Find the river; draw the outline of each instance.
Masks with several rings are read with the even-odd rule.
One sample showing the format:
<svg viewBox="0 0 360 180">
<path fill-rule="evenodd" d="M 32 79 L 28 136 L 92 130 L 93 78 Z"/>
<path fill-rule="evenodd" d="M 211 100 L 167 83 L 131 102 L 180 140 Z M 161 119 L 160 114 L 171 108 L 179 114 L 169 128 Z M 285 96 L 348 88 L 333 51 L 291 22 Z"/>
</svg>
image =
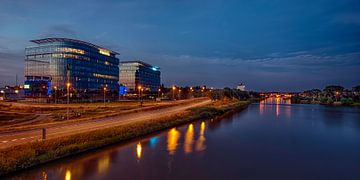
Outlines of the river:
<svg viewBox="0 0 360 180">
<path fill-rule="evenodd" d="M 63 179 L 67 180 L 90 179 L 360 179 L 360 108 L 348 107 L 332 107 L 317 105 L 292 105 L 289 101 L 278 99 L 270 99 L 259 103 L 250 105 L 247 109 L 228 118 L 220 120 L 199 121 L 170 129 L 125 143 L 111 146 L 79 155 L 59 160 L 17 173 L 6 179 Z"/>
</svg>

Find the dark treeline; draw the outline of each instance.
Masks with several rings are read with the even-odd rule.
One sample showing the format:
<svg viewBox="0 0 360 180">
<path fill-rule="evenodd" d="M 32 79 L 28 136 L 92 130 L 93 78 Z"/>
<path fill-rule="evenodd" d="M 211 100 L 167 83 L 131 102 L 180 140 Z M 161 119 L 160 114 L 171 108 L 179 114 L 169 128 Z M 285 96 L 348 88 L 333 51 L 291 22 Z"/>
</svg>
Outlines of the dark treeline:
<svg viewBox="0 0 360 180">
<path fill-rule="evenodd" d="M 312 104 L 339 105 L 360 105 L 360 85 L 354 87 L 350 89 L 347 89 L 339 85 L 328 85 L 330 86 L 326 86 L 323 90 L 317 89 L 315 89 L 307 90 L 292 97 L 292 103 Z"/>
</svg>

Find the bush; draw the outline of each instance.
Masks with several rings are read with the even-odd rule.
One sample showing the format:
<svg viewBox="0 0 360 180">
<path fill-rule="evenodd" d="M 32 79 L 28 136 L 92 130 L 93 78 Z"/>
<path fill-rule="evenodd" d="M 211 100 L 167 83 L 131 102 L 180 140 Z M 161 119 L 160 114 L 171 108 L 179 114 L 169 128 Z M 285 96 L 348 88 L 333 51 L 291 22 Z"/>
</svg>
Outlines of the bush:
<svg viewBox="0 0 360 180">
<path fill-rule="evenodd" d="M 334 102 L 332 98 L 328 98 L 326 103 L 329 104 L 333 104 L 333 102 Z"/>
<path fill-rule="evenodd" d="M 341 98 L 341 100 L 340 100 L 343 105 L 350 105 L 354 103 L 352 99 L 350 98 Z"/>
</svg>

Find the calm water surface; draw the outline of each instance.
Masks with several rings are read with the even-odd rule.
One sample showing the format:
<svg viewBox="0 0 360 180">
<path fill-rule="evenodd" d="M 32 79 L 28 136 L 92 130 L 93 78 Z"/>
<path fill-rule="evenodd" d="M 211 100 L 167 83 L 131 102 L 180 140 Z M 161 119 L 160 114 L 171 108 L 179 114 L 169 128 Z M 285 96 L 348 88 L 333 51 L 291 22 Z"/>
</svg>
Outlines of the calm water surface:
<svg viewBox="0 0 360 180">
<path fill-rule="evenodd" d="M 287 102 L 277 99 L 271 99 L 265 102 L 251 105 L 248 109 L 229 118 L 218 121 L 200 121 L 174 128 L 131 142 L 110 147 L 36 167 L 16 174 L 9 179 L 113 179 L 360 179 L 360 109 L 348 107 L 330 107 L 315 105 L 291 105 Z"/>
</svg>

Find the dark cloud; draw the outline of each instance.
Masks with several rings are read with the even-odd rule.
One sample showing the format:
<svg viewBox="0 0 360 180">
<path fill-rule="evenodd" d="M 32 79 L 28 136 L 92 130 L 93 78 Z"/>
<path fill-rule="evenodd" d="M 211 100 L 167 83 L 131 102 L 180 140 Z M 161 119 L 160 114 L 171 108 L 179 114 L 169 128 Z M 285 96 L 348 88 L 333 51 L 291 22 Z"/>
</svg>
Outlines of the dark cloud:
<svg viewBox="0 0 360 180">
<path fill-rule="evenodd" d="M 360 74 L 360 61 L 354 61 L 354 59 L 360 59 L 360 53 L 354 53 L 340 54 L 331 56 L 327 55 L 318 55 L 306 54 L 306 52 L 292 52 L 283 57 L 271 57 L 252 59 L 230 58 L 204 57 L 199 57 L 188 55 L 178 55 L 180 56 L 164 55 L 161 56 L 148 54 L 138 57 L 139 60 L 143 58 L 155 65 L 159 65 L 162 70 L 163 78 L 163 82 L 167 84 L 193 85 L 202 84 L 210 84 L 215 87 L 234 86 L 240 82 L 245 82 L 249 88 L 256 90 L 281 90 L 296 91 L 314 87 L 321 88 L 328 83 L 342 84 L 347 87 L 355 86 L 354 82 L 360 82 L 360 78 L 355 74 Z"/>
</svg>

